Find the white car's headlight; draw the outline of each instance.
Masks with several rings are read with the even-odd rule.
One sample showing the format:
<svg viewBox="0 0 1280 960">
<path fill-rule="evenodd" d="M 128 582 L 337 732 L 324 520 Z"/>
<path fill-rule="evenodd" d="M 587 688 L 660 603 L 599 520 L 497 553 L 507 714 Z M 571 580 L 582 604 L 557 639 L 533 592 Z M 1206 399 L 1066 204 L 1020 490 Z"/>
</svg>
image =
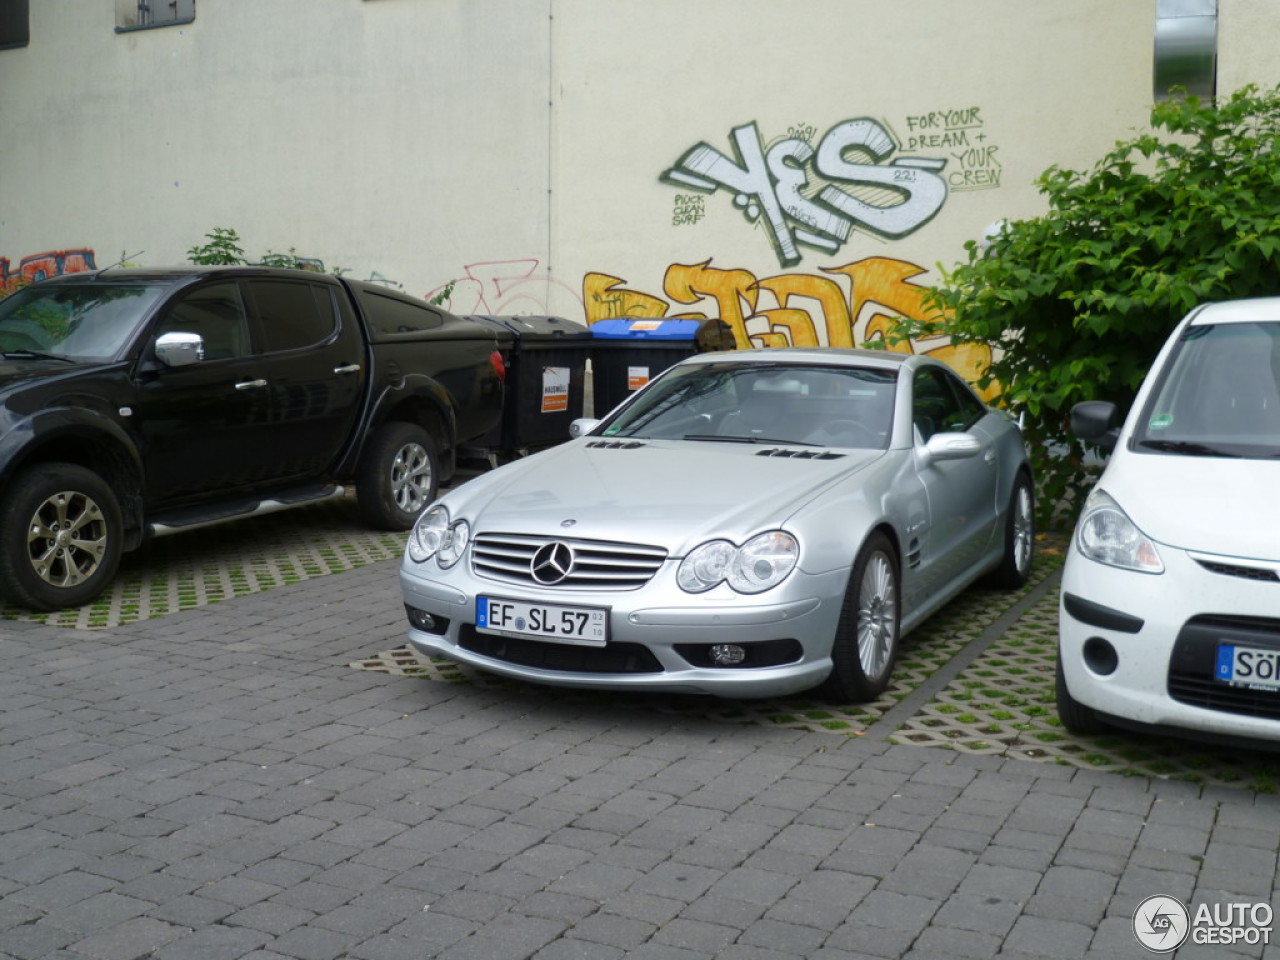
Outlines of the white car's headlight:
<svg viewBox="0 0 1280 960">
<path fill-rule="evenodd" d="M 1087 499 L 1077 528 L 1076 539 L 1078 548 L 1083 555 L 1100 563 L 1145 573 L 1159 574 L 1164 572 L 1164 566 L 1154 542 L 1143 533 L 1112 498 L 1103 491 L 1093 490 Z"/>
<path fill-rule="evenodd" d="M 427 510 L 416 522 L 407 543 L 408 556 L 415 562 L 423 563 L 435 555 L 441 568 L 449 568 L 461 558 L 469 542 L 470 534 L 469 524 L 463 519 L 450 523 L 448 510 L 443 506 L 436 505 Z"/>
<path fill-rule="evenodd" d="M 725 581 L 738 593 L 752 594 L 762 592 L 776 586 L 792 571 L 798 562 L 799 546 L 794 536 L 781 531 L 772 531 L 754 537 L 740 548 L 725 540 L 709 541 L 692 550 L 681 563 L 677 572 L 677 582 L 683 590 L 693 593 L 704 592 Z"/>
</svg>

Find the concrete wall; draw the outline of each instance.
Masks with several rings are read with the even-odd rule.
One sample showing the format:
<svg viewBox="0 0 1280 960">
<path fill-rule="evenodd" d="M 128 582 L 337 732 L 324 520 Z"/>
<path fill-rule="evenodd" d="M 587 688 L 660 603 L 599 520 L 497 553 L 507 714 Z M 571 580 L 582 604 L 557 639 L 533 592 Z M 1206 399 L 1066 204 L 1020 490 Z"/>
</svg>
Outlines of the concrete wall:
<svg viewBox="0 0 1280 960">
<path fill-rule="evenodd" d="M 118 33 L 111 4 L 42 0 L 31 4 L 31 43 L 0 54 L 0 252 L 11 275 L 28 256 L 67 253 L 29 261 L 28 274 L 132 259 L 150 265 L 177 262 L 215 226 L 237 229 L 250 256 L 288 250 L 428 296 L 453 281 L 450 304 L 457 312 L 554 313 L 584 321 L 625 314 L 723 316 L 747 344 L 860 342 L 882 331 L 889 316 L 921 310 L 920 292 L 992 223 L 1042 211 L 1034 179 L 1051 164 L 1083 169 L 1146 122 L 1151 101 L 1155 0 L 965 0 L 261 0 L 199 0 L 191 24 Z M 1270 0 L 1220 0 L 1221 90 L 1280 79 L 1267 42 L 1280 23 Z M 963 370 L 981 355 L 945 355 Z"/>
</svg>

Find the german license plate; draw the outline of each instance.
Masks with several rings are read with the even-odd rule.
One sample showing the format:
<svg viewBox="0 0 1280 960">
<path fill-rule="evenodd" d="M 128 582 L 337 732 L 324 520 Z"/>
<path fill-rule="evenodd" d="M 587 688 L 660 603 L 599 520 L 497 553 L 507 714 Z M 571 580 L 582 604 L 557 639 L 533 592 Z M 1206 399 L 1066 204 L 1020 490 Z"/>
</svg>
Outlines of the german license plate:
<svg viewBox="0 0 1280 960">
<path fill-rule="evenodd" d="M 1280 650 L 1256 648 L 1231 644 L 1220 644 L 1217 649 L 1217 658 L 1215 668 L 1215 679 L 1230 685 L 1265 690 L 1280 690 Z"/>
<path fill-rule="evenodd" d="M 481 632 L 563 643 L 604 647 L 607 639 L 607 610 L 599 608 L 587 608 L 534 603 L 481 596 L 476 598 L 476 629 Z"/>
</svg>

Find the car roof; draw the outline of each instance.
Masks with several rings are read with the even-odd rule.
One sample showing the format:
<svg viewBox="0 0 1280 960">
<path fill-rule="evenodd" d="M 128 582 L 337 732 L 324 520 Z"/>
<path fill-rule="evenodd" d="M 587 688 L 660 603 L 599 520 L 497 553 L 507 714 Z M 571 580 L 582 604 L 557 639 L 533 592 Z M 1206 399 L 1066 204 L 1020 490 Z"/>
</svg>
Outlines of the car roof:
<svg viewBox="0 0 1280 960">
<path fill-rule="evenodd" d="M 1249 298 L 1209 303 L 1196 310 L 1188 321 L 1191 326 L 1215 324 L 1258 322 L 1271 323 L 1280 321 L 1280 297 L 1267 297 L 1263 298 Z"/>
<path fill-rule="evenodd" d="M 126 268 L 116 267 L 63 274 L 40 281 L 41 284 L 78 284 L 100 282 L 175 283 L 218 275 L 292 277 L 316 280 L 333 280 L 331 276 L 320 272 L 282 268 L 241 265 L 180 265 L 164 267 L 136 267 Z"/>
<path fill-rule="evenodd" d="M 770 364 L 821 365 L 842 365 L 896 370 L 906 366 L 916 366 L 929 361 L 924 356 L 878 350 L 829 347 L 772 347 L 768 348 L 713 352 L 697 354 L 684 360 L 682 364 L 711 364 L 723 362 Z"/>
</svg>

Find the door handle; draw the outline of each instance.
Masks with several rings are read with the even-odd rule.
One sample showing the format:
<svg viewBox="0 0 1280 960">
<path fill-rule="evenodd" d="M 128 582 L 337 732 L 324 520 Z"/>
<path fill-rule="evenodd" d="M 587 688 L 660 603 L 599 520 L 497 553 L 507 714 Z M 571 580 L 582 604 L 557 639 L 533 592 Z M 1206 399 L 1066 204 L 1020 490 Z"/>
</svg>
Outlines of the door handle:
<svg viewBox="0 0 1280 960">
<path fill-rule="evenodd" d="M 332 372 L 339 375 L 357 373 L 361 369 L 360 364 L 355 363 L 336 366 Z"/>
<path fill-rule="evenodd" d="M 239 382 L 234 385 L 236 390 L 245 390 L 262 388 L 267 386 L 268 382 L 264 379 L 256 379 L 254 380 Z"/>
</svg>

